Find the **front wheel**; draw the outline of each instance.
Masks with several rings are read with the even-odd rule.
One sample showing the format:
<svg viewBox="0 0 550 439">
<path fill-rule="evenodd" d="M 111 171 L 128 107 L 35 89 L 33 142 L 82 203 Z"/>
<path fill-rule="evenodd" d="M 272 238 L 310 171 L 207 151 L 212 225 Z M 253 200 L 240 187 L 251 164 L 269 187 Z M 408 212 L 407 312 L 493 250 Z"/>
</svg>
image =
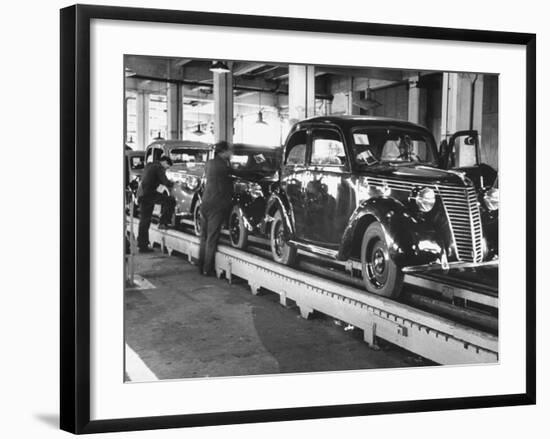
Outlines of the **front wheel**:
<svg viewBox="0 0 550 439">
<path fill-rule="evenodd" d="M 200 206 L 201 204 L 199 200 L 197 200 L 193 209 L 193 218 L 194 232 L 196 236 L 200 236 L 201 232 L 201 219 L 202 219 L 200 210 Z"/>
<path fill-rule="evenodd" d="M 228 225 L 230 241 L 232 246 L 239 249 L 242 249 L 246 248 L 248 241 L 248 231 L 245 225 L 245 221 L 243 217 L 242 211 L 236 204 L 231 211 L 229 218 Z"/>
<path fill-rule="evenodd" d="M 374 222 L 368 226 L 363 236 L 361 250 L 362 273 L 365 286 L 369 292 L 383 296 L 393 298 L 399 297 L 402 288 L 404 275 L 389 254 L 388 247 L 384 230 L 379 222 Z"/>
<path fill-rule="evenodd" d="M 271 227 L 270 242 L 273 259 L 277 262 L 286 265 L 293 265 L 296 259 L 297 250 L 288 244 L 288 240 L 286 235 L 285 226 L 281 212 L 277 211 L 273 219 Z"/>
</svg>

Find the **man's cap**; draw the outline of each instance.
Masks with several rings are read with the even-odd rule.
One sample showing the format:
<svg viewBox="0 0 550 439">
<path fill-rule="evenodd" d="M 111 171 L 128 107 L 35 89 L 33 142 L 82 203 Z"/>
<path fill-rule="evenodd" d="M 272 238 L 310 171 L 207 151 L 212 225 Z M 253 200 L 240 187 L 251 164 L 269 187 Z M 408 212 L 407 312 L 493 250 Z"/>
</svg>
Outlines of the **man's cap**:
<svg viewBox="0 0 550 439">
<path fill-rule="evenodd" d="M 160 157 L 159 161 L 162 162 L 164 161 L 165 162 L 170 166 L 174 165 L 171 159 L 171 158 L 165 155 L 164 155 Z"/>
<path fill-rule="evenodd" d="M 219 153 L 229 150 L 231 146 L 227 141 L 219 141 L 214 145 L 214 149 L 216 154 Z"/>
</svg>

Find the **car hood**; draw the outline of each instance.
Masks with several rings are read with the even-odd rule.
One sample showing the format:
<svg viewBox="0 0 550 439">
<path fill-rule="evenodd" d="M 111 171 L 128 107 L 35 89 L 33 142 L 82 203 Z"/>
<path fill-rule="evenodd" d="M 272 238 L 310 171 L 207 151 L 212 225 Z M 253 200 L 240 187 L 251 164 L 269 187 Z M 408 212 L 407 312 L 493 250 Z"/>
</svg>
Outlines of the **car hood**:
<svg viewBox="0 0 550 439">
<path fill-rule="evenodd" d="M 449 171 L 424 165 L 416 165 L 396 166 L 381 165 L 372 167 L 359 173 L 367 177 L 384 178 L 395 180 L 409 181 L 417 183 L 434 184 L 447 184 L 464 186 L 466 177 L 465 173 L 454 171 Z"/>
</svg>

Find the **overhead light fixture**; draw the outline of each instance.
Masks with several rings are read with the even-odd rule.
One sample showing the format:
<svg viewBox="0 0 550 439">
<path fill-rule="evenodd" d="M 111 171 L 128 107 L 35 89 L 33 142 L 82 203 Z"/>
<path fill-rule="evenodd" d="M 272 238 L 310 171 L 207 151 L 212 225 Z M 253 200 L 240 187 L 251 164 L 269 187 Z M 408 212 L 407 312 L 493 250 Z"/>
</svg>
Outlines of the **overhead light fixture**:
<svg viewBox="0 0 550 439">
<path fill-rule="evenodd" d="M 256 121 L 256 124 L 268 125 L 268 123 L 264 121 L 263 116 L 263 114 L 261 104 L 261 92 L 259 92 L 259 106 L 258 117 Z"/>
<path fill-rule="evenodd" d="M 263 120 L 263 114 L 261 110 L 258 113 L 258 117 L 256 121 L 257 125 L 258 124 L 268 125 L 268 123 Z"/>
<path fill-rule="evenodd" d="M 213 61 L 209 70 L 212 72 L 219 73 L 227 73 L 231 71 L 228 66 L 224 63 L 220 61 Z"/>
<path fill-rule="evenodd" d="M 194 135 L 201 136 L 206 134 L 201 130 L 201 124 L 199 123 L 198 122 L 197 127 L 192 133 L 193 133 Z"/>
<path fill-rule="evenodd" d="M 129 68 L 130 67 L 125 67 L 125 77 L 131 77 L 136 75 L 136 72 Z"/>
<path fill-rule="evenodd" d="M 202 95 L 201 90 L 199 90 L 199 98 L 197 102 L 197 128 L 192 132 L 194 135 L 201 136 L 205 134 L 207 134 L 206 133 L 202 131 L 201 127 L 200 116 L 200 110 L 199 106 L 201 97 Z"/>
<path fill-rule="evenodd" d="M 163 140 L 165 139 L 161 136 L 161 132 L 159 130 L 158 133 L 156 137 L 155 136 L 154 140 Z"/>
<path fill-rule="evenodd" d="M 128 144 L 132 144 L 134 143 L 133 136 L 130 136 L 127 142 Z"/>
</svg>

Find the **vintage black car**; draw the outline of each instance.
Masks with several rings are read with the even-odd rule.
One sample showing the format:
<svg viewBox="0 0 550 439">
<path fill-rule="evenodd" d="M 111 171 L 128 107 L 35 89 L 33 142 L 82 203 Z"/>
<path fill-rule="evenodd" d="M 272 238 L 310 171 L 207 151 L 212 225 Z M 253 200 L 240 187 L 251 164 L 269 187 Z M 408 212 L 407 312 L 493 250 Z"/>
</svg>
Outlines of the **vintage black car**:
<svg viewBox="0 0 550 439">
<path fill-rule="evenodd" d="M 237 248 L 246 248 L 249 234 L 260 234 L 264 228 L 266 205 L 269 198 L 273 184 L 278 181 L 278 170 L 280 165 L 281 147 L 269 147 L 236 143 L 234 147 L 234 151 L 230 161 L 234 177 L 234 188 L 233 207 L 228 219 L 228 227 L 231 244 Z"/>
<path fill-rule="evenodd" d="M 477 186 L 461 169 L 454 170 L 442 165 L 432 134 L 425 128 L 405 121 L 363 116 L 332 116 L 309 119 L 294 125 L 285 144 L 278 185 L 269 199 L 266 212 L 270 223 L 271 250 L 274 260 L 288 265 L 293 263 L 299 249 L 339 260 L 360 259 L 365 287 L 370 292 L 394 298 L 400 295 L 405 272 L 473 265 L 495 264 L 498 256 L 498 189 L 493 186 L 495 175 Z"/>
<path fill-rule="evenodd" d="M 174 197 L 176 202 L 174 223 L 177 225 L 183 218 L 193 218 L 198 215 L 198 208 L 200 204 L 199 189 L 204 176 L 205 164 L 208 159 L 213 157 L 213 146 L 206 143 L 182 140 L 158 140 L 149 145 L 146 150 L 146 161 L 158 160 L 163 155 L 170 157 L 173 163 L 172 167 L 166 172 L 167 177 L 175 183 L 171 190 L 167 188 L 159 188 L 160 191 L 164 191 Z M 160 205 L 156 205 L 154 212 L 155 217 L 160 215 Z"/>
<path fill-rule="evenodd" d="M 251 144 L 235 143 L 233 147 L 233 154 L 230 161 L 234 190 L 234 194 L 232 202 L 233 206 L 227 221 L 227 226 L 232 246 L 243 249 L 247 246 L 249 234 L 261 234 L 264 229 L 265 214 L 267 201 L 271 193 L 271 186 L 278 181 L 278 170 L 280 165 L 281 147 L 260 146 Z M 194 217 L 196 233 L 200 233 L 200 214 Z M 199 192 L 199 198 L 204 188 L 202 186 Z"/>
</svg>

